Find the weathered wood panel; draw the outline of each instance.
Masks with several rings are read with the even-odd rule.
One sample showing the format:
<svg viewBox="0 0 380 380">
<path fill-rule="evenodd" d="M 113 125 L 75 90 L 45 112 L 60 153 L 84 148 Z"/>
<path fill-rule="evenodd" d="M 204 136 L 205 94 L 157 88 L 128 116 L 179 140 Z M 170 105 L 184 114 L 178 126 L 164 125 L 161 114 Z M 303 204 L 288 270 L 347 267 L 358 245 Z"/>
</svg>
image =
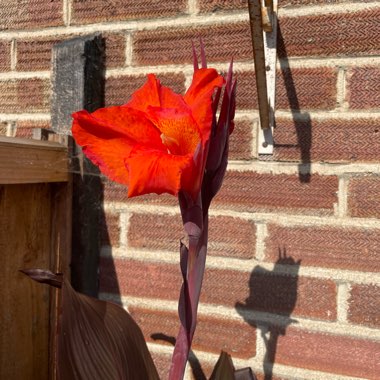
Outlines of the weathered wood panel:
<svg viewBox="0 0 380 380">
<path fill-rule="evenodd" d="M 72 113 L 83 109 L 92 112 L 104 105 L 105 60 L 105 49 L 104 40 L 100 34 L 96 34 L 73 39 L 54 45 L 52 55 L 52 100 L 51 104 L 52 128 L 56 133 L 63 135 L 71 135 Z M 73 218 L 72 241 L 71 282 L 76 290 L 91 296 L 96 296 L 98 292 L 98 264 L 100 251 L 99 242 L 99 223 L 101 216 L 102 188 L 98 168 L 91 163 L 83 154 L 80 147 L 73 143 L 71 151 L 71 158 L 73 174 Z"/>
<path fill-rule="evenodd" d="M 44 380 L 49 378 L 49 347 L 50 289 L 46 286 L 35 283 L 17 271 L 23 268 L 51 268 L 51 220 L 52 215 L 51 188 L 49 184 L 32 184 L 30 185 L 0 185 L 0 308 L 0 379 L 33 379 Z"/>
<path fill-rule="evenodd" d="M 39 141 L 24 139 L 4 137 L 0 137 L 0 183 L 5 184 L 35 183 L 46 182 L 58 182 L 67 181 L 69 176 L 68 169 L 67 148 L 60 144 L 55 142 Z"/>
</svg>

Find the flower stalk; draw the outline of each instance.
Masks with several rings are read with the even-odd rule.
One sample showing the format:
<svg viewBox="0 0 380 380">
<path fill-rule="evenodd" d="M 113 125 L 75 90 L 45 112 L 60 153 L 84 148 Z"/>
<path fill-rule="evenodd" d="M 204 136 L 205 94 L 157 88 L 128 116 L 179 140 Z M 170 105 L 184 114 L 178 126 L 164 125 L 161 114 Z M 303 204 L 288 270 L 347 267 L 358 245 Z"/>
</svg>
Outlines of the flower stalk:
<svg viewBox="0 0 380 380">
<path fill-rule="evenodd" d="M 234 123 L 236 83 L 233 79 L 232 61 L 225 80 L 215 69 L 207 68 L 205 53 L 201 40 L 201 69 L 193 45 L 194 67 L 193 81 L 184 96 L 177 94 L 162 84 L 153 74 L 149 74 L 147 82 L 133 94 L 131 99 L 126 105 L 99 109 L 91 114 L 86 111 L 81 111 L 74 114 L 72 132 L 77 143 L 82 146 L 84 152 L 100 169 L 110 179 L 128 186 L 128 197 L 152 193 L 167 193 L 178 196 L 184 229 L 188 238 L 188 247 L 181 241 L 180 252 L 180 264 L 183 281 L 180 293 L 178 309 L 181 324 L 174 349 L 169 378 L 173 380 L 179 380 L 183 377 L 196 327 L 198 307 L 206 262 L 208 235 L 208 212 L 211 202 L 221 187 L 228 161 L 229 137 L 233 130 Z M 218 118 L 217 112 L 221 104 Z"/>
<path fill-rule="evenodd" d="M 235 108 L 236 81 L 232 83 L 232 62 L 231 62 L 226 81 L 220 114 L 218 120 L 216 116 L 221 90 L 219 88 L 215 95 L 212 106 L 213 110 L 213 121 L 210 138 L 207 148 L 207 158 L 205 162 L 202 186 L 196 202 L 184 192 L 179 192 L 179 202 L 184 228 L 188 236 L 188 249 L 182 242 L 180 250 L 180 263 L 183 279 L 183 283 L 180 294 L 178 310 L 181 323 L 174 350 L 169 375 L 169 380 L 175 380 L 183 378 L 190 350 L 196 327 L 198 307 L 206 262 L 208 238 L 208 211 L 212 200 L 219 190 L 221 186 L 227 166 L 229 142 L 229 136 L 233 129 L 233 123 Z M 206 61 L 202 43 L 201 48 L 202 67 L 206 67 Z M 198 63 L 194 52 L 194 71 L 198 70 Z"/>
</svg>

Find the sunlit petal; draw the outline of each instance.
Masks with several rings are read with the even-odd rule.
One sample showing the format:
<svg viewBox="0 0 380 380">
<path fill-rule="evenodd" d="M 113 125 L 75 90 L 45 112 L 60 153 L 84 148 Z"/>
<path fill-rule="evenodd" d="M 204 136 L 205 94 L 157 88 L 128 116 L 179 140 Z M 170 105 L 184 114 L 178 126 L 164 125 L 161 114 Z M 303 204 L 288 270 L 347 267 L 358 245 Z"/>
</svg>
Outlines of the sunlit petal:
<svg viewBox="0 0 380 380">
<path fill-rule="evenodd" d="M 128 189 L 128 195 L 129 197 L 151 193 L 155 193 L 160 194 L 165 192 L 170 194 L 177 195 L 180 189 L 181 181 L 181 177 L 183 170 L 191 165 L 192 159 L 191 154 L 183 156 L 172 155 L 158 150 L 148 150 L 143 147 L 137 146 L 132 151 L 129 157 L 125 161 L 125 163 L 130 175 L 130 179 Z"/>
<path fill-rule="evenodd" d="M 126 106 L 145 112 L 148 106 L 160 106 L 159 91 L 160 83 L 154 74 L 148 74 L 146 83 L 139 89 L 134 92 L 130 101 L 126 105 Z"/>
<path fill-rule="evenodd" d="M 128 172 L 125 167 L 124 162 L 125 158 L 129 156 L 132 149 L 137 141 L 143 144 L 149 144 L 157 149 L 165 149 L 160 138 L 160 132 L 153 126 L 149 120 L 136 114 L 136 111 L 128 112 L 125 110 L 120 111 L 120 107 L 112 107 L 107 109 L 101 109 L 90 115 L 87 111 L 81 111 L 74 114 L 73 119 L 72 134 L 78 144 L 82 146 L 83 151 L 86 155 L 94 164 L 99 166 L 100 170 L 111 179 L 124 184 L 128 184 Z M 125 127 L 130 124 L 130 129 Z"/>
<path fill-rule="evenodd" d="M 194 74 L 192 83 L 185 95 L 184 98 L 192 111 L 193 117 L 199 127 L 203 139 L 207 140 L 210 134 L 213 117 L 212 100 L 212 95 L 214 94 L 215 88 L 222 86 L 224 79 L 213 69 L 199 69 Z"/>
</svg>

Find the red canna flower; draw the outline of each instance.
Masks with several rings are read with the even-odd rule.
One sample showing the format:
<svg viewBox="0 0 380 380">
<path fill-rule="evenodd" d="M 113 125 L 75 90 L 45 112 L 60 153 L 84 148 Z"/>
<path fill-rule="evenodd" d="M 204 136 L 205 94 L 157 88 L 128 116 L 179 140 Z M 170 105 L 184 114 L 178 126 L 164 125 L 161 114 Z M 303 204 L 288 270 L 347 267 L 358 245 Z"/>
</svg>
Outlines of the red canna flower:
<svg viewBox="0 0 380 380">
<path fill-rule="evenodd" d="M 82 146 L 84 153 L 109 178 L 128 186 L 128 197 L 151 193 L 169 193 L 175 195 L 181 190 L 196 198 L 200 191 L 207 158 L 209 140 L 214 118 L 213 103 L 212 98 L 215 88 L 221 88 L 225 80 L 213 69 L 203 68 L 195 71 L 192 83 L 184 96 L 175 93 L 167 87 L 161 85 L 158 79 L 152 74 L 148 75 L 147 82 L 133 94 L 131 101 L 125 105 L 99 109 L 91 114 L 86 111 L 81 111 L 73 114 L 72 134 L 77 143 Z"/>
</svg>

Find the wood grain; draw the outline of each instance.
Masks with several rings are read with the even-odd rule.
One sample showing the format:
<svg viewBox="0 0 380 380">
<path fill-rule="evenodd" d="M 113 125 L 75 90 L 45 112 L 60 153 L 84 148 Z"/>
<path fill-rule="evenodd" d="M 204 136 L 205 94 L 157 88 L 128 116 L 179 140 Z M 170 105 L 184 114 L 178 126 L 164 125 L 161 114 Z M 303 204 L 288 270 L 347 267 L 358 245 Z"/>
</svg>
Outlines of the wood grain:
<svg viewBox="0 0 380 380">
<path fill-rule="evenodd" d="M 30 185 L 0 185 L 0 291 L 1 295 L 0 312 L 0 379 L 33 379 L 44 380 L 49 378 L 49 329 L 50 301 L 49 288 L 34 282 L 18 271 L 19 269 L 38 268 L 50 268 L 51 198 L 51 189 L 49 184 L 34 184 Z"/>
<path fill-rule="evenodd" d="M 40 141 L 25 139 L 4 137 L 0 137 L 0 184 L 17 184 L 28 183 L 59 182 L 68 181 L 68 167 L 67 148 L 60 144 L 54 142 Z"/>
</svg>

